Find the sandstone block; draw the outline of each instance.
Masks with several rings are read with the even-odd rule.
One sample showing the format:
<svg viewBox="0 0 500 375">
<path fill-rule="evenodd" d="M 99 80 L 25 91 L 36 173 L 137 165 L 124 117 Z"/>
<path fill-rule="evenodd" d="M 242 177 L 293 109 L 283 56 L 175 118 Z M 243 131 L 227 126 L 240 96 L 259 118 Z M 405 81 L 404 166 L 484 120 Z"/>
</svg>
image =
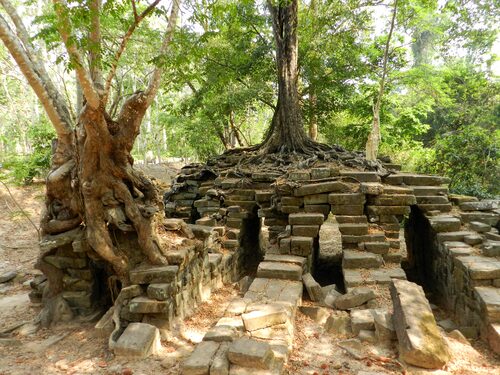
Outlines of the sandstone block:
<svg viewBox="0 0 500 375">
<path fill-rule="evenodd" d="M 240 338 L 231 343 L 228 352 L 228 358 L 231 363 L 245 367 L 249 367 L 261 369 L 270 369 L 272 366 L 274 358 L 274 354 L 269 344 L 268 343 L 246 338 Z"/>
<path fill-rule="evenodd" d="M 420 367 L 432 369 L 435 368 L 442 368 L 450 359 L 450 353 L 446 343 L 440 333 L 435 321 L 432 311 L 423 291 L 422 287 L 410 282 L 402 280 L 394 280 L 390 289 L 394 307 L 393 321 L 401 350 L 401 356 L 403 360 L 410 364 Z"/>
<path fill-rule="evenodd" d="M 293 225 L 292 228 L 292 235 L 294 236 L 311 237 L 315 237 L 318 235 L 319 231 L 319 225 Z"/>
<path fill-rule="evenodd" d="M 288 315 L 284 307 L 279 305 L 265 305 L 261 308 L 244 314 L 242 314 L 242 318 L 244 326 L 247 331 L 254 331 L 258 329 L 264 328 L 287 322 Z"/>
<path fill-rule="evenodd" d="M 360 204 L 361 205 L 332 205 L 331 208 L 331 212 L 335 215 L 339 215 L 354 216 L 363 215 L 364 210 L 364 206 Z"/>
<path fill-rule="evenodd" d="M 332 181 L 330 182 L 325 182 L 305 185 L 301 186 L 294 191 L 294 195 L 298 197 L 303 196 L 315 194 L 334 192 L 346 192 L 350 190 L 349 186 L 347 184 L 337 181 Z"/>
<path fill-rule="evenodd" d="M 450 216 L 437 216 L 429 219 L 430 224 L 433 229 L 437 232 L 454 232 L 460 230 L 461 223 L 460 219 Z"/>
<path fill-rule="evenodd" d="M 289 217 L 289 224 L 292 225 L 322 225 L 324 220 L 324 216 L 322 214 L 316 213 L 299 213 L 295 214 L 290 214 Z"/>
<path fill-rule="evenodd" d="M 290 238 L 290 253 L 294 255 L 307 256 L 312 253 L 311 252 L 313 247 L 313 238 L 309 237 L 298 236 L 294 236 Z"/>
<path fill-rule="evenodd" d="M 276 262 L 261 262 L 258 267 L 257 272 L 257 278 L 269 278 L 282 279 L 295 280 L 300 281 L 302 276 L 302 267 L 295 264 Z"/>
<path fill-rule="evenodd" d="M 345 268 L 377 268 L 381 266 L 383 262 L 383 260 L 381 256 L 377 254 L 367 252 L 363 252 L 352 250 L 344 250 L 343 255 L 342 266 Z"/>
<path fill-rule="evenodd" d="M 352 333 L 351 324 L 351 319 L 349 313 L 344 311 L 334 311 L 328 318 L 326 322 L 324 327 L 326 332 L 337 334 L 341 334 L 344 335 Z"/>
<path fill-rule="evenodd" d="M 236 328 L 232 326 L 219 325 L 213 327 L 204 335 L 203 340 L 204 341 L 226 342 L 233 341 L 238 334 Z"/>
<path fill-rule="evenodd" d="M 151 266 L 138 268 L 129 272 L 131 282 L 135 284 L 165 283 L 169 283 L 175 280 L 178 272 L 179 268 L 178 266 Z"/>
<path fill-rule="evenodd" d="M 350 314 L 351 314 L 351 324 L 353 333 L 356 335 L 362 330 L 375 330 L 374 319 L 372 312 L 373 311 L 368 309 L 366 310 L 352 310 Z"/>
<path fill-rule="evenodd" d="M 159 284 L 149 284 L 147 290 L 147 294 L 149 298 L 158 300 L 162 301 L 166 300 L 170 298 L 174 292 L 174 288 L 172 284 L 170 283 L 161 283 Z"/>
<path fill-rule="evenodd" d="M 210 367 L 219 348 L 221 344 L 216 342 L 210 341 L 203 341 L 197 345 L 191 355 L 183 362 L 182 367 L 182 375 L 209 375 L 210 371 Z"/>
<path fill-rule="evenodd" d="M 339 230 L 343 235 L 363 235 L 368 234 L 368 225 L 366 224 L 362 224 L 346 223 L 344 224 L 338 224 Z"/>
<path fill-rule="evenodd" d="M 227 353 L 229 348 L 229 343 L 221 343 L 214 357 L 210 366 L 210 375 L 228 375 L 230 366 L 229 361 L 227 357 Z"/>
<path fill-rule="evenodd" d="M 335 301 L 335 306 L 337 309 L 344 310 L 350 309 L 361 305 L 376 297 L 375 292 L 371 289 L 367 287 L 356 287 L 347 293 L 338 297 Z"/>
<path fill-rule="evenodd" d="M 140 297 L 136 297 L 130 301 L 129 308 L 131 313 L 151 314 L 152 313 L 168 313 L 170 305 L 170 301 L 160 301 L 142 296 L 138 296 Z"/>
<path fill-rule="evenodd" d="M 356 193 L 332 193 L 328 195 L 328 203 L 335 205 L 360 205 L 364 204 L 366 199 L 364 194 Z"/>
<path fill-rule="evenodd" d="M 305 273 L 302 277 L 303 282 L 305 286 L 309 296 L 311 300 L 315 302 L 319 302 L 323 300 L 324 298 L 321 286 L 316 281 L 310 273 Z"/>
<path fill-rule="evenodd" d="M 113 349 L 115 354 L 119 356 L 138 358 L 145 358 L 156 351 L 161 345 L 159 332 L 157 328 L 151 325 L 144 323 L 130 323 L 117 341 Z"/>
</svg>

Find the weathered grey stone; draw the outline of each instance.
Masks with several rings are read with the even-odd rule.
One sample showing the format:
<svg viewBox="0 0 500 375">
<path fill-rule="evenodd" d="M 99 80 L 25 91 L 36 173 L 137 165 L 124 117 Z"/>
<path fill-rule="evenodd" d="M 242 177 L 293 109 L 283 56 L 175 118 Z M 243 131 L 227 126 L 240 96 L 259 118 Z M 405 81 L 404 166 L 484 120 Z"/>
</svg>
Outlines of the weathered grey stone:
<svg viewBox="0 0 500 375">
<path fill-rule="evenodd" d="M 376 172 L 364 171 L 342 171 L 341 170 L 340 175 L 346 177 L 350 177 L 357 181 L 358 182 L 380 182 L 380 178 L 378 174 Z"/>
<path fill-rule="evenodd" d="M 140 313 L 144 314 L 157 313 L 168 313 L 170 305 L 169 301 L 160 301 L 143 296 L 139 296 L 131 300 L 129 304 L 129 308 L 131 313 Z"/>
<path fill-rule="evenodd" d="M 308 256 L 311 254 L 313 246 L 313 238 L 309 237 L 297 236 L 294 236 L 290 237 L 290 251 L 292 255 Z"/>
<path fill-rule="evenodd" d="M 318 284 L 310 273 L 305 273 L 302 277 L 303 282 L 305 286 L 309 296 L 312 301 L 317 302 L 323 301 L 324 298 L 321 286 Z"/>
<path fill-rule="evenodd" d="M 63 291 L 62 296 L 68 303 L 71 307 L 76 308 L 84 308 L 89 309 L 92 305 L 92 296 L 90 292 L 84 291 Z"/>
<path fill-rule="evenodd" d="M 295 264 L 286 263 L 278 262 L 261 262 L 258 267 L 257 272 L 257 278 L 267 278 L 284 279 L 300 281 L 302 276 L 302 267 Z"/>
<path fill-rule="evenodd" d="M 264 257 L 264 261 L 269 262 L 275 262 L 290 263 L 298 265 L 302 267 L 304 267 L 304 266 L 306 262 L 306 258 L 299 256 L 290 255 L 270 254 L 266 254 Z"/>
<path fill-rule="evenodd" d="M 371 289 L 367 287 L 356 287 L 349 292 L 345 294 L 340 296 L 336 299 L 334 304 L 337 309 L 344 310 L 350 309 L 361 305 L 375 298 L 376 296 L 375 292 Z"/>
<path fill-rule="evenodd" d="M 333 308 L 335 307 L 335 301 L 338 297 L 342 295 L 341 293 L 336 290 L 337 289 L 331 288 L 333 289 L 329 289 L 327 293 L 325 293 L 324 302 L 325 305 L 330 307 Z"/>
<path fill-rule="evenodd" d="M 376 196 L 370 200 L 370 204 L 381 206 L 401 206 L 416 205 L 417 201 L 416 197 L 412 194 L 387 194 L 384 188 L 384 194 Z"/>
<path fill-rule="evenodd" d="M 375 331 L 362 329 L 362 330 L 359 331 L 358 336 L 359 340 L 363 342 L 373 343 L 377 342 L 377 339 Z"/>
<path fill-rule="evenodd" d="M 175 281 L 179 268 L 178 266 L 144 266 L 131 271 L 129 273 L 131 282 L 135 284 L 165 283 L 169 283 Z"/>
<path fill-rule="evenodd" d="M 309 172 L 305 171 L 290 171 L 288 174 L 288 179 L 292 180 L 293 181 L 307 181 L 311 179 L 311 176 Z"/>
<path fill-rule="evenodd" d="M 356 335 L 362 330 L 375 330 L 374 319 L 372 312 L 372 310 L 369 309 L 365 310 L 351 310 L 351 324 L 353 333 Z"/>
<path fill-rule="evenodd" d="M 332 181 L 330 182 L 325 182 L 305 185 L 301 186 L 294 191 L 294 195 L 298 197 L 314 194 L 326 193 L 333 192 L 348 192 L 350 189 L 348 185 L 344 183 L 337 181 Z"/>
<path fill-rule="evenodd" d="M 342 267 L 347 268 L 377 268 L 381 266 L 383 262 L 383 260 L 381 256 L 377 254 L 352 250 L 344 250 L 343 255 Z"/>
<path fill-rule="evenodd" d="M 166 300 L 170 298 L 174 292 L 174 286 L 170 283 L 163 283 L 159 284 L 149 284 L 147 290 L 147 294 L 149 298 L 158 300 L 162 301 Z"/>
<path fill-rule="evenodd" d="M 210 341 L 203 341 L 197 345 L 191 355 L 183 362 L 182 367 L 182 375 L 209 375 L 210 371 L 210 367 L 219 348 L 221 344 L 216 342 Z"/>
<path fill-rule="evenodd" d="M 17 276 L 17 272 L 15 271 L 8 271 L 1 274 L 0 275 L 0 283 L 5 283 L 13 279 Z"/>
<path fill-rule="evenodd" d="M 229 361 L 227 357 L 227 353 L 229 348 L 229 343 L 221 343 L 218 350 L 213 358 L 210 368 L 210 375 L 228 375 L 230 366 Z"/>
<path fill-rule="evenodd" d="M 384 185 L 383 185 L 379 183 L 367 182 L 365 183 L 361 183 L 360 186 L 360 192 L 365 194 L 372 195 L 379 195 L 384 193 Z"/>
<path fill-rule="evenodd" d="M 365 250 L 372 253 L 377 254 L 383 255 L 388 253 L 390 247 L 390 243 L 388 242 L 362 242 L 358 244 L 358 246 L 361 250 Z"/>
<path fill-rule="evenodd" d="M 384 215 L 405 215 L 410 213 L 410 207 L 408 206 L 376 206 L 368 205 L 367 207 L 367 211 L 369 215 L 375 216 Z"/>
<path fill-rule="evenodd" d="M 479 256 L 460 256 L 454 259 L 462 265 L 468 270 L 470 278 L 474 280 L 487 279 L 493 279 L 500 278 L 500 261 L 489 257 Z"/>
<path fill-rule="evenodd" d="M 284 323 L 287 321 L 288 315 L 286 309 L 282 306 L 274 304 L 272 305 L 265 305 L 261 308 L 241 315 L 246 331 L 252 331 L 263 328 L 269 327 L 275 325 Z"/>
<path fill-rule="evenodd" d="M 428 368 L 442 368 L 450 359 L 450 353 L 446 343 L 440 334 L 433 316 L 432 311 L 422 288 L 416 284 L 402 280 L 394 280 L 390 289 L 394 307 L 393 321 L 400 346 L 402 359 L 408 363 L 419 367 Z"/>
<path fill-rule="evenodd" d="M 239 331 L 244 331 L 244 327 L 243 322 L 241 316 L 236 316 L 232 317 L 224 317 L 218 320 L 218 321 L 215 326 L 229 326 L 233 327 Z"/>
<path fill-rule="evenodd" d="M 491 229 L 491 225 L 481 222 L 477 221 L 473 221 L 469 223 L 471 229 L 475 231 L 480 233 L 487 232 Z"/>
<path fill-rule="evenodd" d="M 460 219 L 450 216 L 437 216 L 429 219 L 430 224 L 433 229 L 437 232 L 452 232 L 460 230 L 461 223 Z"/>
<path fill-rule="evenodd" d="M 318 235 L 319 231 L 319 225 L 293 225 L 292 228 L 292 235 L 294 236 L 311 237 L 315 237 Z"/>
<path fill-rule="evenodd" d="M 130 358 L 145 358 L 149 355 L 155 353 L 161 345 L 159 332 L 157 328 L 151 325 L 144 323 L 130 323 L 117 341 L 113 348 L 115 355 Z"/>
<path fill-rule="evenodd" d="M 339 215 L 335 217 L 335 218 L 339 224 L 350 223 L 357 223 L 361 224 L 363 223 L 367 223 L 367 218 L 365 215 L 357 216 L 347 216 Z"/>
<path fill-rule="evenodd" d="M 460 214 L 462 222 L 471 222 L 475 221 L 485 223 L 491 226 L 496 226 L 500 218 L 500 215 L 496 213 L 482 212 L 461 212 Z"/>
<path fill-rule="evenodd" d="M 484 244 L 482 248 L 483 255 L 487 256 L 488 257 L 496 257 L 500 256 L 500 241 L 493 241 L 489 240 L 484 243 Z"/>
<path fill-rule="evenodd" d="M 323 168 L 312 168 L 310 174 L 311 172 L 311 178 L 314 179 L 322 179 L 331 177 L 336 175 L 335 171 L 331 168 L 325 167 L 321 167 Z"/>
<path fill-rule="evenodd" d="M 288 218 L 290 226 L 291 225 L 322 225 L 324 221 L 324 217 L 322 214 L 316 213 L 298 213 L 294 214 L 290 214 Z"/>
<path fill-rule="evenodd" d="M 208 331 L 206 333 L 203 338 L 203 342 L 204 341 L 227 342 L 232 341 L 239 335 L 235 327 L 231 326 L 218 325 L 213 327 Z"/>
<path fill-rule="evenodd" d="M 245 367 L 249 367 L 263 369 L 271 369 L 274 359 L 274 354 L 269 344 L 265 342 L 258 341 L 253 339 L 245 338 L 239 338 L 231 343 L 228 352 L 228 358 L 231 363 Z"/>
<path fill-rule="evenodd" d="M 347 223 L 343 224 L 339 224 L 338 227 L 340 232 L 344 235 L 363 235 L 368 234 L 368 225 L 366 224 L 362 224 Z"/>
<path fill-rule="evenodd" d="M 364 204 L 366 199 L 364 194 L 356 193 L 345 193 L 341 194 L 333 193 L 328 195 L 328 202 L 333 205 L 360 205 Z"/>
<path fill-rule="evenodd" d="M 307 316 L 317 323 L 322 324 L 326 321 L 329 315 L 329 310 L 323 307 L 315 306 L 299 306 L 299 311 L 303 314 Z"/>
<path fill-rule="evenodd" d="M 344 335 L 352 333 L 351 323 L 351 319 L 349 313 L 344 311 L 333 311 L 327 320 L 324 327 L 326 332 L 337 334 L 340 334 Z"/>
<path fill-rule="evenodd" d="M 477 234 L 471 234 L 473 235 L 468 235 L 464 236 L 464 242 L 472 246 L 479 244 L 483 242 L 483 237 Z"/>
<path fill-rule="evenodd" d="M 364 206 L 360 204 L 361 205 L 332 205 L 331 208 L 331 212 L 335 215 L 350 216 L 354 216 L 363 215 L 364 211 Z"/>
<path fill-rule="evenodd" d="M 490 346 L 491 350 L 497 354 L 500 354 L 500 324 L 489 324 L 487 330 L 487 340 Z"/>
<path fill-rule="evenodd" d="M 375 333 L 378 339 L 382 341 L 387 340 L 391 340 L 396 339 L 396 332 L 393 323 L 392 316 L 393 315 L 386 311 L 372 310 L 373 317 L 374 319 Z"/>
<path fill-rule="evenodd" d="M 465 202 L 460 204 L 460 209 L 464 211 L 487 211 L 496 209 L 500 208 L 500 201 L 498 200 L 482 200 L 484 201 L 469 202 Z"/>
<path fill-rule="evenodd" d="M 448 189 L 446 187 L 434 186 L 412 186 L 413 193 L 418 197 L 419 196 L 424 196 L 441 195 L 445 195 L 448 193 Z"/>
<path fill-rule="evenodd" d="M 500 323 L 500 288 L 479 286 L 474 288 L 475 292 L 477 293 L 481 308 L 484 313 L 487 317 L 488 321 L 492 323 Z"/>
<path fill-rule="evenodd" d="M 324 193 L 325 194 L 318 194 L 308 195 L 304 196 L 304 204 L 307 205 L 314 205 L 327 204 L 328 202 L 328 194 Z"/>
</svg>

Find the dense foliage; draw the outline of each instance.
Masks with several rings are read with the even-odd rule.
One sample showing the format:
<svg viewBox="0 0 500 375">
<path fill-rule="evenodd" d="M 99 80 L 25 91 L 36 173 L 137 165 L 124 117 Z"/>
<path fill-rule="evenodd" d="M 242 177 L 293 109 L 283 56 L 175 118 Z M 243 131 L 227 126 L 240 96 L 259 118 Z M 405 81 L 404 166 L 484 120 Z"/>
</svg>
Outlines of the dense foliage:
<svg viewBox="0 0 500 375">
<path fill-rule="evenodd" d="M 394 34 L 391 39 L 387 67 L 387 80 L 380 113 L 382 140 L 381 151 L 410 170 L 448 175 L 452 178 L 451 191 L 482 196 L 499 195 L 500 100 L 499 65 L 493 47 L 498 45 L 498 0 L 474 1 L 399 0 Z M 265 2 L 254 0 L 192 0 L 184 4 L 182 23 L 169 53 L 158 62 L 166 67 L 162 88 L 146 117 L 134 150 L 135 159 L 146 160 L 148 152 L 160 160 L 169 157 L 190 157 L 203 159 L 229 148 L 258 144 L 269 124 L 276 101 L 276 87 L 273 38 Z M 390 19 L 391 0 L 381 2 L 369 0 L 302 0 L 299 9 L 299 78 L 300 96 L 305 127 L 317 126 L 319 141 L 339 144 L 351 149 L 363 149 L 370 129 Z M 30 180 L 47 165 L 51 134 L 45 132 L 47 120 L 0 44 L 0 156 L 5 165 L 13 165 L 18 180 Z M 148 63 L 145 59 L 159 38 L 158 16 L 144 22 L 125 53 L 113 85 L 117 88 L 110 111 L 136 90 L 135 83 L 141 80 Z M 51 8 L 25 2 L 22 11 L 34 18 L 32 28 L 38 32 L 38 42 L 53 62 L 53 75 L 71 101 L 77 102 L 77 88 L 65 54 L 54 36 L 55 28 Z M 125 31 L 131 17 L 126 1 L 106 1 L 103 19 L 105 41 L 103 48 L 111 48 Z M 85 26 L 86 18 L 74 10 L 74 24 Z M 111 58 L 103 50 L 104 64 Z"/>
</svg>

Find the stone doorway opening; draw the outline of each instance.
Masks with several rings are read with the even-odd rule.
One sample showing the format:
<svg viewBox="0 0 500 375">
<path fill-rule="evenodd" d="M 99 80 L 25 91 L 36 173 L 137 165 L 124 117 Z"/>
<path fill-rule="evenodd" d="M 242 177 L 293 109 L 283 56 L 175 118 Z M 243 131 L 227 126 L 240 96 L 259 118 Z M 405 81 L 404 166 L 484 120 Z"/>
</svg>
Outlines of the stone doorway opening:
<svg viewBox="0 0 500 375">
<path fill-rule="evenodd" d="M 247 276 L 255 277 L 259 263 L 263 260 L 266 244 L 268 241 L 268 228 L 262 224 L 262 220 L 257 215 L 255 211 L 249 218 L 243 219 L 240 231 L 240 243 L 241 253 L 240 262 L 241 276 Z"/>
</svg>

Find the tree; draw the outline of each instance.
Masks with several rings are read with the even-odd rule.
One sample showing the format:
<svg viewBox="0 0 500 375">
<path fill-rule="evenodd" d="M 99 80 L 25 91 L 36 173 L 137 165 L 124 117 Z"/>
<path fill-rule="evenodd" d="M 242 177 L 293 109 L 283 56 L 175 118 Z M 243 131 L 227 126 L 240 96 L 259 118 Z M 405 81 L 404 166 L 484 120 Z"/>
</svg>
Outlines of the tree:
<svg viewBox="0 0 500 375">
<path fill-rule="evenodd" d="M 110 233 L 110 227 L 136 232 L 142 251 L 153 264 L 166 264 L 166 258 L 162 252 L 162 239 L 159 233 L 163 211 L 158 206 L 160 201 L 152 183 L 133 168 L 133 159 L 130 153 L 139 131 L 141 122 L 158 90 L 163 69 L 159 63 L 152 72 L 148 84 L 144 91 L 137 91 L 126 99 L 116 117 L 112 118 L 109 111 L 112 86 L 122 56 L 134 32 L 142 21 L 157 8 L 159 0 L 154 0 L 149 6 L 141 7 L 132 0 L 133 18 L 117 49 L 104 61 L 101 30 L 101 0 L 89 0 L 83 4 L 68 4 L 63 0 L 52 0 L 58 32 L 69 56 L 71 67 L 75 70 L 85 101 L 76 124 L 70 114 L 71 110 L 47 72 L 42 59 L 15 7 L 7 0 L 0 0 L 3 9 L 10 18 L 10 23 L 0 14 L 0 37 L 40 101 L 57 133 L 57 139 L 52 160 L 52 167 L 46 181 L 46 211 L 42 220 L 43 235 L 67 232 L 84 224 L 86 237 L 90 246 L 101 258 L 110 263 L 122 282 L 127 282 L 129 262 L 114 246 Z M 167 28 L 159 52 L 160 57 L 165 54 L 171 42 L 179 10 L 180 0 L 173 0 Z M 83 16 L 85 43 L 79 43 L 72 29 L 72 13 L 83 10 Z M 51 294 L 57 294 L 61 285 L 51 285 Z M 40 265 L 50 274 L 47 263 Z"/>
<path fill-rule="evenodd" d="M 366 159 L 373 161 L 377 159 L 378 152 L 381 139 L 380 122 L 380 109 L 385 87 L 388 69 L 389 51 L 391 39 L 394 29 L 396 17 L 398 0 L 394 0 L 391 21 L 389 31 L 385 46 L 382 67 L 382 74 L 379 83 L 379 87 L 375 102 L 373 105 L 373 117 L 372 128 L 366 144 Z"/>
</svg>

